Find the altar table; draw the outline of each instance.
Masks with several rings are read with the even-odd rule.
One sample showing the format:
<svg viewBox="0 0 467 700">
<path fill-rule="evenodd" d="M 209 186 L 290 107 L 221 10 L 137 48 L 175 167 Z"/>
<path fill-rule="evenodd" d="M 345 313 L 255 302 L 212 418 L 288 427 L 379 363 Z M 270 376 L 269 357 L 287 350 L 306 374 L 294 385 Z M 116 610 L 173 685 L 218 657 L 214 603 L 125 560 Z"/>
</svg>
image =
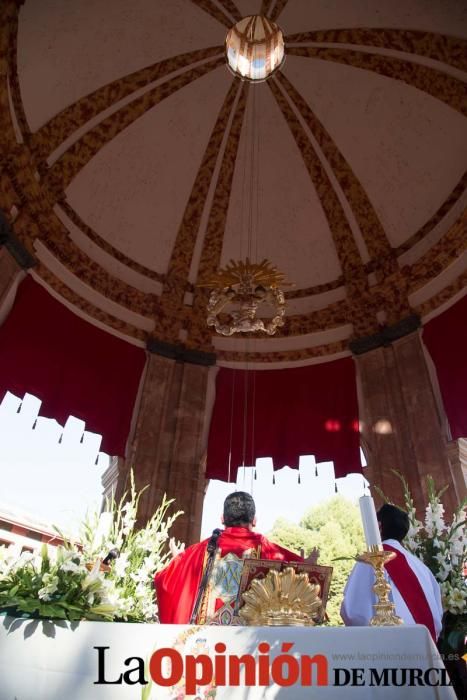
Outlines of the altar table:
<svg viewBox="0 0 467 700">
<path fill-rule="evenodd" d="M 426 628 L 422 626 L 377 628 L 303 627 L 231 627 L 88 622 L 77 623 L 41 621 L 4 617 L 0 619 L 0 700 L 157 700 L 190 698 L 215 700 L 300 699 L 390 700 L 454 700 L 455 696 L 441 660 Z"/>
</svg>

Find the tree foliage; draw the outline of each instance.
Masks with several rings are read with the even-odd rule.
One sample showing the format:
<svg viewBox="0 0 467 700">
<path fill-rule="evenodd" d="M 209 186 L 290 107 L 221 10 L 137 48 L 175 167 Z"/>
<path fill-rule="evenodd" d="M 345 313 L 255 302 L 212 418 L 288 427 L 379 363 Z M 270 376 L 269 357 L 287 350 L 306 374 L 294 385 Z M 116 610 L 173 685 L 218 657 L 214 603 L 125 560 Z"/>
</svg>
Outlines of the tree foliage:
<svg viewBox="0 0 467 700">
<path fill-rule="evenodd" d="M 307 557 L 313 547 L 318 547 L 320 551 L 319 563 L 334 566 L 333 574 L 327 610 L 331 625 L 342 625 L 339 611 L 344 587 L 354 563 L 354 557 L 366 549 L 364 540 L 359 508 L 356 504 L 338 495 L 320 505 L 313 507 L 304 514 L 299 525 L 290 522 L 282 518 L 277 519 L 269 535 L 270 539 L 298 553 L 303 548 Z"/>
</svg>

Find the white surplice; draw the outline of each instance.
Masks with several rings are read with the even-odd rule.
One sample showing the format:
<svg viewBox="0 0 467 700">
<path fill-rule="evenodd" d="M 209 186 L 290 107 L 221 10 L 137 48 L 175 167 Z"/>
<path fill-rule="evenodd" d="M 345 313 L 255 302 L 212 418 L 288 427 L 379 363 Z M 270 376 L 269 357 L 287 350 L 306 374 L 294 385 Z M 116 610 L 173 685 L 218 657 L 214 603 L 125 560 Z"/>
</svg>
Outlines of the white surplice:
<svg viewBox="0 0 467 700">
<path fill-rule="evenodd" d="M 373 604 L 377 602 L 373 589 L 375 580 L 374 571 L 370 564 L 357 562 L 350 575 L 345 588 L 340 613 L 346 626 L 367 626 L 374 613 Z M 440 634 L 443 614 L 440 586 L 427 566 L 394 539 L 387 539 L 382 543 L 389 545 L 398 551 L 400 555 L 405 557 L 409 565 L 417 577 L 432 613 L 437 638 Z M 385 576 L 391 585 L 390 599 L 394 602 L 396 614 L 408 625 L 416 624 L 411 613 L 398 589 L 391 579 L 386 571 Z"/>
</svg>

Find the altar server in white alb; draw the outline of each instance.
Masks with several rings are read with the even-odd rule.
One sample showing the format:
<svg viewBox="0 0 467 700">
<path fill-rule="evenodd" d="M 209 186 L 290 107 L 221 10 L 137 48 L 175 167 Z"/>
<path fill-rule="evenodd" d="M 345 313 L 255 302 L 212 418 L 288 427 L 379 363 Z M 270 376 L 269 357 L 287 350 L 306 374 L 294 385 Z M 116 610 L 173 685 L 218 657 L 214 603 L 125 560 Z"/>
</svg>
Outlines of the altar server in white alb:
<svg viewBox="0 0 467 700">
<path fill-rule="evenodd" d="M 409 531 L 409 521 L 407 513 L 393 505 L 386 504 L 381 507 L 377 515 L 381 531 L 384 549 L 397 552 L 397 556 L 386 564 L 386 573 L 392 589 L 392 599 L 395 605 L 395 613 L 408 625 L 423 624 L 427 627 L 434 641 L 438 638 L 442 625 L 442 607 L 440 586 L 427 566 L 400 544 Z M 341 617 L 347 626 L 367 626 L 374 614 L 373 605 L 377 600 L 373 590 L 374 580 L 374 570 L 369 564 L 358 562 L 354 567 L 347 582 L 341 607 Z"/>
</svg>

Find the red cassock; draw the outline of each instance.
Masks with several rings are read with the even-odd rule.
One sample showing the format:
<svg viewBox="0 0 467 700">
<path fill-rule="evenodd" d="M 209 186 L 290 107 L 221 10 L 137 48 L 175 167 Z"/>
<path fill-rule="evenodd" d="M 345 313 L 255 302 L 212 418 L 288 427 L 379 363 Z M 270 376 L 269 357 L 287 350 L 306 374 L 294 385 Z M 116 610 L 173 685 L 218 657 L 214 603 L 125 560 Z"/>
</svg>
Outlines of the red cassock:
<svg viewBox="0 0 467 700">
<path fill-rule="evenodd" d="M 244 527 L 226 527 L 217 541 L 217 550 L 204 607 L 203 618 L 198 618 L 197 622 L 211 621 L 217 624 L 228 624 L 232 616 L 233 604 L 236 598 L 239 584 L 243 558 L 258 558 L 283 561 L 304 561 L 300 556 L 270 541 L 265 537 Z M 161 623 L 189 624 L 207 558 L 207 547 L 208 539 L 191 546 L 174 558 L 167 567 L 155 575 L 155 586 Z"/>
</svg>

